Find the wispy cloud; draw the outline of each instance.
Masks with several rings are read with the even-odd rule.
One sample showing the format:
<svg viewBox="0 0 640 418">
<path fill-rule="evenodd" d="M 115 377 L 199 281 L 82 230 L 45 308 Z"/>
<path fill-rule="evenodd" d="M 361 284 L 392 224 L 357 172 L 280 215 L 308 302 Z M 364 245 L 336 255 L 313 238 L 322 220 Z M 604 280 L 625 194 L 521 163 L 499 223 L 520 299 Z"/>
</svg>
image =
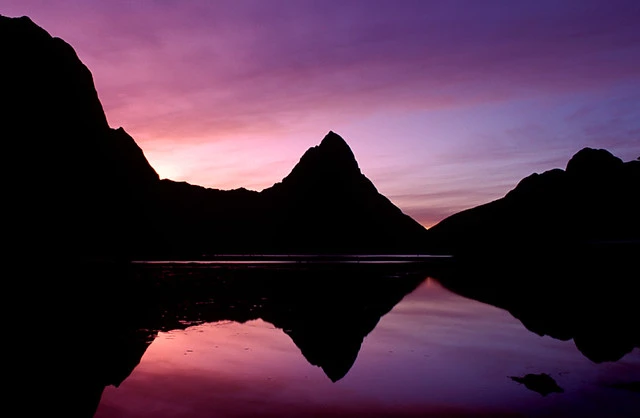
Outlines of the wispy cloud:
<svg viewBox="0 0 640 418">
<path fill-rule="evenodd" d="M 525 96 L 556 94 L 566 90 L 594 88 L 626 79 L 637 79 L 640 68 L 640 31 L 636 31 L 640 10 L 635 2 L 537 2 L 533 4 L 494 2 L 402 2 L 341 2 L 333 7 L 315 2 L 188 2 L 65 2 L 61 5 L 10 1 L 10 10 L 32 12 L 35 18 L 72 43 L 92 68 L 110 119 L 116 124 L 136 127 L 153 121 L 161 132 L 168 125 L 196 126 L 188 129 L 217 131 L 274 128 L 273 118 L 293 119 L 311 112 L 362 112 L 387 108 L 466 106 L 494 100 L 506 100 Z M 69 16 L 63 21 L 59 20 L 64 12 Z"/>
</svg>

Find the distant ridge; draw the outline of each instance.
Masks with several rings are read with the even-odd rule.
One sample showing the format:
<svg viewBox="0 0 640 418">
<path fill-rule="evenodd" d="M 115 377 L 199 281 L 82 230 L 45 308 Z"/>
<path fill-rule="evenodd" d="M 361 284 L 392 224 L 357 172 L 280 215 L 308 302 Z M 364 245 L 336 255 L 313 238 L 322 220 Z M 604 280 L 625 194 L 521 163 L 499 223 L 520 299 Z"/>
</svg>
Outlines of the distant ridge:
<svg viewBox="0 0 640 418">
<path fill-rule="evenodd" d="M 161 204 L 157 215 L 164 221 L 165 230 L 174 230 L 176 235 L 167 235 L 168 240 L 161 237 L 153 241 L 161 244 L 161 248 L 154 249 L 151 256 L 166 253 L 181 258 L 191 254 L 247 253 L 294 254 L 310 254 L 419 253 L 425 248 L 427 230 L 378 193 L 375 187 L 361 172 L 350 148 L 339 135 L 329 132 L 319 145 L 307 150 L 293 169 L 282 181 L 260 192 L 244 190 L 222 191 L 168 181 L 161 181 L 156 193 Z"/>
<path fill-rule="evenodd" d="M 6 110 L 0 129 L 11 157 L 5 166 L 5 177 L 11 184 L 3 198 L 10 203 L 10 216 L 14 221 L 9 235 L 16 244 L 12 250 L 17 254 L 62 254 L 92 258 L 195 258 L 215 253 L 376 253 L 420 252 L 424 245 L 426 230 L 385 198 L 361 172 L 350 148 L 338 134 L 330 131 L 318 146 L 310 148 L 288 176 L 279 183 L 259 193 L 243 189 L 222 191 L 159 178 L 132 137 L 121 128 L 113 130 L 109 127 L 90 72 L 67 43 L 50 35 L 27 17 L 11 18 L 0 16 L 0 54 L 3 64 L 0 68 L 0 77 L 4 82 L 2 100 Z"/>
<path fill-rule="evenodd" d="M 539 174 L 535 173 L 525 178 L 503 198 L 450 216 L 429 230 L 431 236 L 439 250 L 458 253 L 475 254 L 523 253 L 556 251 L 565 252 L 581 248 L 585 245 L 597 245 L 621 243 L 633 243 L 640 246 L 640 200 L 637 195 L 640 188 L 640 160 L 624 162 L 604 149 L 584 148 L 575 154 L 567 164 L 566 169 L 553 169 Z"/>
</svg>

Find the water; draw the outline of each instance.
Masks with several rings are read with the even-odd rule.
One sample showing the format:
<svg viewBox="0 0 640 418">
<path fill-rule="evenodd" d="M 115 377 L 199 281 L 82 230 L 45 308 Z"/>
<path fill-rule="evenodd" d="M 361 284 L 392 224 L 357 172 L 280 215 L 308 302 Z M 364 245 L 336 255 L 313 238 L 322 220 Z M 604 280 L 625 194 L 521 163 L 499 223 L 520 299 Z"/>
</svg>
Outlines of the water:
<svg viewBox="0 0 640 418">
<path fill-rule="evenodd" d="M 500 306 L 507 302 L 491 294 L 494 306 L 451 292 L 426 272 L 424 266 L 414 269 L 388 265 L 295 268 L 284 264 L 279 266 L 169 265 L 136 266 L 138 280 L 153 280 L 159 290 L 178 278 L 189 290 L 158 291 L 147 299 L 155 301 L 148 310 L 142 338 L 136 333 L 139 364 L 128 367 L 119 385 L 105 387 L 95 413 L 95 418 L 126 417 L 413 417 L 422 416 L 637 417 L 640 410 L 640 349 L 626 343 L 627 328 L 611 337 L 612 344 L 596 344 L 585 338 L 574 317 L 569 328 L 564 327 L 566 319 L 554 311 L 551 327 L 544 316 L 532 317 L 528 310 L 517 310 L 518 319 Z M 543 395 L 510 378 L 547 373 L 564 391 Z M 580 348 L 564 334 L 576 334 Z M 446 284 L 452 280 L 448 274 L 437 274 Z M 538 309 L 547 310 L 554 304 L 543 302 Z"/>
</svg>

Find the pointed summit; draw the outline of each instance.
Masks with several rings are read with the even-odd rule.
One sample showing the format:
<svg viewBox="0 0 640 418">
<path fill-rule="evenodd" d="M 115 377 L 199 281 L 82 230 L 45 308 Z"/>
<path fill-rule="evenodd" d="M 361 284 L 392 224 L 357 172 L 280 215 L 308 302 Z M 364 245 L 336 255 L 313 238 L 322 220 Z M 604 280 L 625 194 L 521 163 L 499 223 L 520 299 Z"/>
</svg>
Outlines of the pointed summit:
<svg viewBox="0 0 640 418">
<path fill-rule="evenodd" d="M 334 166 L 343 164 L 345 169 L 356 170 L 360 172 L 356 159 L 351 149 L 345 140 L 340 135 L 330 130 L 325 136 L 319 145 L 308 150 L 306 154 L 315 154 L 317 158 L 321 158 L 324 160 L 330 160 Z"/>
<path fill-rule="evenodd" d="M 351 149 L 343 138 L 339 135 L 332 131 L 329 131 L 318 146 L 311 149 L 308 151 L 315 150 L 316 157 L 331 163 L 330 164 L 335 167 L 338 167 L 345 172 L 351 172 L 360 174 L 360 169 L 353 153 Z"/>
<path fill-rule="evenodd" d="M 351 149 L 340 135 L 330 131 L 319 144 L 307 150 L 293 170 L 279 183 L 260 192 L 267 206 L 272 212 L 268 215 L 274 228 L 273 235 L 277 234 L 282 241 L 299 252 L 316 253 L 330 250 L 339 253 L 374 253 L 385 247 L 391 252 L 404 252 L 407 248 L 417 249 L 424 238 L 425 229 L 411 218 L 404 214 L 385 197 L 380 194 L 372 183 L 361 171 Z"/>
<path fill-rule="evenodd" d="M 307 186 L 313 185 L 335 185 L 361 176 L 361 172 L 354 155 L 350 148 L 342 137 L 331 130 L 323 139 L 319 145 L 309 148 L 304 154 L 288 176 L 283 179 L 282 183 L 291 185 L 303 183 Z"/>
<path fill-rule="evenodd" d="M 319 146 L 326 147 L 340 147 L 350 149 L 345 140 L 339 135 L 333 131 L 329 131 L 325 136 L 321 142 Z"/>
</svg>

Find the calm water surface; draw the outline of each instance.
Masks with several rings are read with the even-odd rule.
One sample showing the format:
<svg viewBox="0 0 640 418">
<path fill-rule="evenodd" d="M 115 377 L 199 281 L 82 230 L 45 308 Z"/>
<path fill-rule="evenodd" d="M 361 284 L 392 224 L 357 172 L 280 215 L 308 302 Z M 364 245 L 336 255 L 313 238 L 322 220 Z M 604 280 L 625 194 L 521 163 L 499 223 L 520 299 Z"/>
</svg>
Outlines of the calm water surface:
<svg viewBox="0 0 640 418">
<path fill-rule="evenodd" d="M 637 417 L 640 412 L 640 393 L 615 386 L 640 381 L 640 351 L 636 348 L 618 361 L 596 364 L 584 356 L 571 340 L 562 341 L 530 332 L 507 311 L 454 294 L 432 279 L 427 277 L 414 291 L 404 296 L 364 339 L 354 364 L 343 377 L 333 382 L 321 368 L 311 364 L 288 334 L 263 319 L 249 318 L 243 323 L 227 320 L 201 323 L 182 330 L 159 332 L 144 354 L 139 364 L 119 387 L 108 386 L 104 391 L 95 418 L 134 417 L 305 417 L 432 416 Z M 509 378 L 539 373 L 549 374 L 564 391 L 544 396 Z"/>
</svg>

